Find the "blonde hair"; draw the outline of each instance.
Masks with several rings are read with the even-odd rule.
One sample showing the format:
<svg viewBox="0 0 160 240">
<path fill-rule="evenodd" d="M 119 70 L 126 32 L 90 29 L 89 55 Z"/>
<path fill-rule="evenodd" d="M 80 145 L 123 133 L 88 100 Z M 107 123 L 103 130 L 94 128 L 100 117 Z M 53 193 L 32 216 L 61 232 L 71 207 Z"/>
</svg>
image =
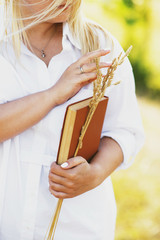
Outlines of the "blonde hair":
<svg viewBox="0 0 160 240">
<path fill-rule="evenodd" d="M 27 18 L 22 17 L 21 6 L 28 3 L 22 3 L 22 0 L 0 0 L 4 4 L 5 26 L 5 37 L 9 36 L 7 31 L 9 23 L 13 27 L 11 32 L 13 45 L 16 55 L 20 57 L 20 44 L 23 39 L 25 44 L 31 46 L 27 35 L 26 30 L 37 24 L 47 20 L 53 18 L 57 17 L 64 9 L 58 9 L 58 5 L 64 4 L 64 0 L 53 0 L 43 11 L 36 14 L 30 17 L 25 17 Z M 97 24 L 91 22 L 84 17 L 82 11 L 82 0 L 67 0 L 65 6 L 68 6 L 71 2 L 72 7 L 70 16 L 68 20 L 69 27 L 73 36 L 80 45 L 81 47 L 82 55 L 88 52 L 93 51 L 100 48 L 100 44 L 98 35 L 97 30 L 100 29 L 104 35 L 107 40 L 108 35 L 102 27 Z M 24 23 L 25 20 L 31 20 L 31 23 L 25 26 Z M 46 0 L 39 0 L 38 4 L 42 3 Z"/>
</svg>

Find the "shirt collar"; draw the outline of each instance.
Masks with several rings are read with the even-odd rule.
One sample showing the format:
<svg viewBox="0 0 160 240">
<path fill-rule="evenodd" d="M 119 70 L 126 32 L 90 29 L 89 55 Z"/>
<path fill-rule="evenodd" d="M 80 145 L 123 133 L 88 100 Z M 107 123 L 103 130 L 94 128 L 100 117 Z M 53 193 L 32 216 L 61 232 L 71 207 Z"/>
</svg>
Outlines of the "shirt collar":
<svg viewBox="0 0 160 240">
<path fill-rule="evenodd" d="M 80 44 L 76 40 L 73 36 L 69 28 L 69 24 L 66 22 L 64 23 L 63 24 L 63 34 L 62 43 L 64 43 L 64 40 L 67 39 L 71 42 L 71 44 L 77 48 L 77 49 L 81 50 Z M 26 54 L 28 55 L 32 55 L 34 54 L 30 51 L 28 49 L 22 42 L 21 45 L 21 51 Z"/>
<path fill-rule="evenodd" d="M 66 21 L 64 24 L 63 22 L 63 37 L 67 37 L 72 44 L 73 45 L 80 50 L 81 48 L 80 44 L 73 36 L 69 27 L 69 25 Z"/>
<path fill-rule="evenodd" d="M 63 35 L 62 44 L 66 38 L 67 39 L 68 39 L 73 46 L 80 50 L 81 50 L 81 48 L 80 43 L 76 40 L 72 34 L 70 29 L 69 26 L 68 22 L 64 22 L 66 23 L 63 23 Z M 34 54 L 30 51 L 28 49 L 22 42 L 21 44 L 21 49 L 22 53 L 24 53 L 28 55 L 32 55 Z M 9 39 L 3 41 L 10 43 L 12 46 L 12 39 L 10 36 Z M 10 27 L 8 32 L 10 33 L 11 31 Z"/>
</svg>

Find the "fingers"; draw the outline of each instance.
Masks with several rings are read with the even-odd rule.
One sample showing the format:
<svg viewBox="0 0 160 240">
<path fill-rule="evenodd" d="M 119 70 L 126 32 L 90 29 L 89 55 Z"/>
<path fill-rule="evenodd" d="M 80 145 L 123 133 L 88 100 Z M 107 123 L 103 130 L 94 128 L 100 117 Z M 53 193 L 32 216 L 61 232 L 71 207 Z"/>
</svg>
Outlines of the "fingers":
<svg viewBox="0 0 160 240">
<path fill-rule="evenodd" d="M 66 178 L 60 177 L 54 174 L 49 174 L 49 187 L 50 193 L 52 189 L 53 190 L 57 192 L 72 193 L 74 189 L 75 184 L 71 181 L 74 179 L 74 176 L 70 176 L 72 177 L 67 179 Z"/>
<path fill-rule="evenodd" d="M 50 185 L 52 182 L 57 183 L 61 185 L 65 183 L 66 179 L 64 177 L 60 176 L 57 175 L 50 172 L 48 177 Z"/>
<path fill-rule="evenodd" d="M 98 58 L 106 55 L 110 53 L 110 50 L 105 50 L 101 49 L 99 50 L 93 51 L 86 54 L 77 61 L 80 66 L 91 61 L 91 60 L 95 60 L 93 59 Z"/>
<path fill-rule="evenodd" d="M 95 72 L 90 72 L 88 73 L 84 73 L 80 75 L 79 76 L 80 82 L 82 86 L 86 84 L 90 83 L 97 79 L 97 73 Z"/>
<path fill-rule="evenodd" d="M 89 53 L 80 58 L 79 60 L 71 64 L 65 71 L 60 78 L 52 88 L 50 89 L 52 95 L 54 92 L 54 99 L 56 99 L 56 105 L 58 105 L 62 104 L 72 97 L 77 93 L 78 93 L 81 88 L 97 79 L 96 63 L 91 63 L 91 59 L 92 60 L 98 57 L 104 56 L 110 52 L 110 50 L 98 50 Z M 112 64 L 108 63 L 100 63 L 100 68 L 103 68 L 108 67 Z M 82 67 L 82 69 L 79 68 Z"/>
<path fill-rule="evenodd" d="M 52 173 L 50 173 L 49 176 L 49 189 L 50 193 L 56 197 L 57 198 L 62 198 L 62 199 L 66 198 L 70 198 L 74 196 L 75 196 L 75 189 L 76 185 L 73 180 L 77 177 L 72 173 L 73 174 L 68 174 L 68 178 L 65 178 Z M 61 168 L 60 165 L 59 167 Z M 66 173 L 66 170 L 65 171 Z"/>
<path fill-rule="evenodd" d="M 71 198 L 71 196 L 66 193 L 56 191 L 52 189 L 51 188 L 50 192 L 52 195 L 59 199 L 64 199 Z"/>
<path fill-rule="evenodd" d="M 91 63 L 90 61 L 98 57 L 103 56 L 111 52 L 109 51 L 111 50 L 98 50 L 96 51 L 95 51 L 88 53 L 82 57 L 76 62 L 74 64 L 74 68 L 75 66 L 77 70 L 76 74 L 80 76 L 80 79 L 81 83 L 90 83 L 96 79 L 97 77 L 97 71 L 96 63 Z M 112 64 L 112 62 L 107 62 L 109 63 L 104 62 L 100 62 L 99 64 L 99 68 L 101 69 L 103 68 L 110 67 Z"/>
<path fill-rule="evenodd" d="M 53 190 L 57 192 L 69 193 L 73 193 L 72 192 L 71 186 L 70 188 L 63 185 L 58 184 L 53 182 L 51 182 L 50 185 L 49 189 L 51 193 L 52 189 Z"/>
<path fill-rule="evenodd" d="M 86 182 L 84 179 L 85 176 L 89 176 L 86 173 L 89 164 L 88 163 L 84 158 L 80 157 L 76 157 L 68 160 L 63 164 L 61 166 L 56 164 L 57 163 L 52 163 L 49 175 L 49 190 L 51 194 L 58 198 L 71 198 L 82 193 L 84 190 L 86 186 Z"/>
<path fill-rule="evenodd" d="M 86 163 L 86 160 L 82 157 L 78 156 L 78 157 L 71 158 L 66 161 L 66 162 L 61 165 L 56 164 L 56 162 L 54 162 L 52 163 L 50 169 L 49 176 L 51 179 L 49 180 L 52 180 L 53 175 L 56 175 L 56 180 L 58 180 L 61 178 L 59 177 L 66 178 L 71 178 L 71 180 L 73 176 L 71 175 L 74 174 L 69 172 L 64 171 L 67 170 L 72 169 L 72 168 L 77 166 L 83 163 Z"/>
<path fill-rule="evenodd" d="M 87 63 L 89 64 L 85 64 L 82 66 L 81 67 L 82 70 L 80 70 L 80 67 L 77 67 L 78 70 L 77 71 L 78 74 L 82 74 L 91 72 L 95 71 L 94 72 L 97 70 L 96 63 Z M 100 62 L 99 64 L 99 68 L 101 69 L 104 68 L 109 67 L 113 64 L 110 62 L 106 63 L 104 62 Z M 82 71 L 83 69 L 83 73 Z"/>
<path fill-rule="evenodd" d="M 70 169 L 79 165 L 86 162 L 86 160 L 82 157 L 73 157 L 75 158 L 71 158 L 66 161 L 66 162 L 61 165 L 61 168 L 64 169 Z"/>
<path fill-rule="evenodd" d="M 55 162 L 54 161 L 51 165 L 49 175 L 50 177 L 50 174 L 54 174 L 60 177 L 63 177 L 64 178 L 66 174 L 65 170 L 64 170 Z"/>
</svg>

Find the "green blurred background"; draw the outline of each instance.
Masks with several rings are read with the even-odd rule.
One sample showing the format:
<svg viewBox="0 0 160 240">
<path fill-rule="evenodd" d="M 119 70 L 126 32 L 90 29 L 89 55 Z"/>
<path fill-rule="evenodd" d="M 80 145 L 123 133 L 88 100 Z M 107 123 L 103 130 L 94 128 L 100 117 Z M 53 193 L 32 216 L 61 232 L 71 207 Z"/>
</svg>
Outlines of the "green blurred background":
<svg viewBox="0 0 160 240">
<path fill-rule="evenodd" d="M 145 145 L 136 158 L 135 162 L 129 169 L 116 172 L 112 176 L 118 210 L 116 233 L 115 240 L 160 240 L 160 62 L 159 58 L 160 54 L 160 0 L 84 0 L 84 10 L 87 17 L 97 22 L 112 33 L 118 39 L 125 50 L 131 45 L 133 45 L 133 49 L 130 55 L 130 59 L 133 67 L 136 83 L 136 89 L 146 137 Z"/>
</svg>

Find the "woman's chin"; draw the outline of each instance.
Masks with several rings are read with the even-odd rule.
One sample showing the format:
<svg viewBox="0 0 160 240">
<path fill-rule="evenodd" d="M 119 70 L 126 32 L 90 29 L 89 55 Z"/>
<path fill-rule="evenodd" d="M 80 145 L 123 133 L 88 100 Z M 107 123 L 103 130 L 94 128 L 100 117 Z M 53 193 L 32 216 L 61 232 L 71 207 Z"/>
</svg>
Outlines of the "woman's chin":
<svg viewBox="0 0 160 240">
<path fill-rule="evenodd" d="M 63 23 L 68 21 L 69 17 L 68 13 L 66 16 L 66 14 L 62 14 L 57 17 L 52 19 L 47 20 L 47 22 L 52 23 Z"/>
</svg>

